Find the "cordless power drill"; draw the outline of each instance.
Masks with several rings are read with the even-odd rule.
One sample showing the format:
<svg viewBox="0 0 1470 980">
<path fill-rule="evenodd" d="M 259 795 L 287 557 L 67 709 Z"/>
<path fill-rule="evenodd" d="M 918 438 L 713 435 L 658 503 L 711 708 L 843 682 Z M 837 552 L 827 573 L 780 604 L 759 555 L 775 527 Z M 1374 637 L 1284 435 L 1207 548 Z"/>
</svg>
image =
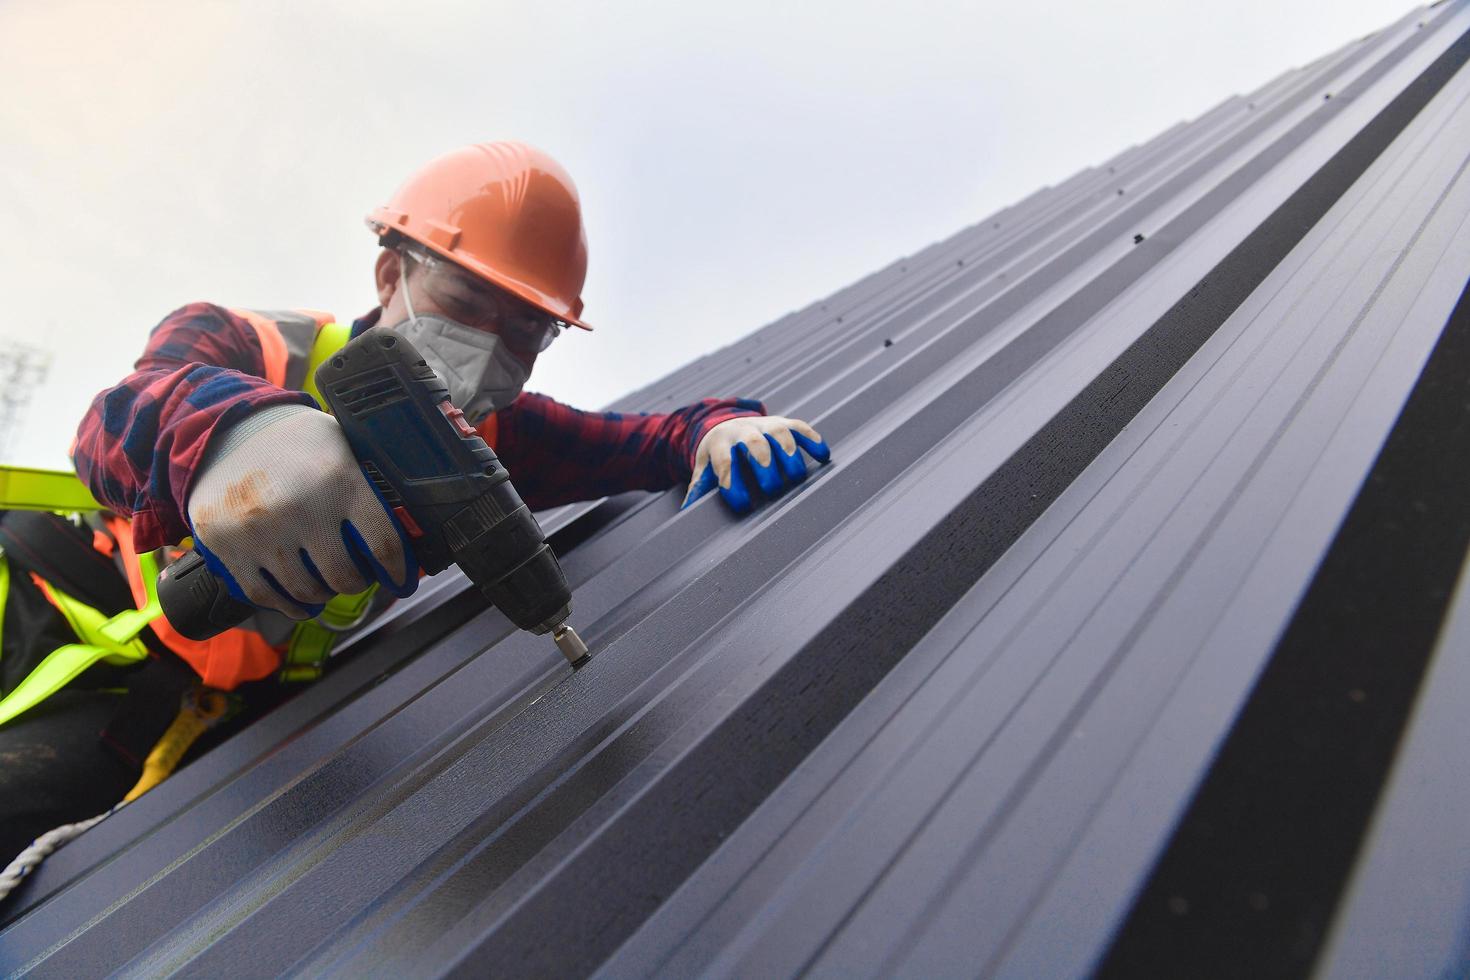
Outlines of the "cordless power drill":
<svg viewBox="0 0 1470 980">
<path fill-rule="evenodd" d="M 407 533 L 417 563 L 431 575 L 454 562 L 517 627 L 539 634 L 549 633 L 573 668 L 586 662 L 589 650 L 568 622 L 571 596 L 567 581 L 536 520 L 517 493 L 495 455 L 449 400 L 449 391 L 408 340 L 387 328 L 377 327 L 363 333 L 322 364 L 315 375 L 316 384 L 368 479 Z M 169 623 L 183 636 L 203 640 L 240 623 L 257 608 L 233 597 L 195 549 L 159 573 L 158 598 Z"/>
</svg>

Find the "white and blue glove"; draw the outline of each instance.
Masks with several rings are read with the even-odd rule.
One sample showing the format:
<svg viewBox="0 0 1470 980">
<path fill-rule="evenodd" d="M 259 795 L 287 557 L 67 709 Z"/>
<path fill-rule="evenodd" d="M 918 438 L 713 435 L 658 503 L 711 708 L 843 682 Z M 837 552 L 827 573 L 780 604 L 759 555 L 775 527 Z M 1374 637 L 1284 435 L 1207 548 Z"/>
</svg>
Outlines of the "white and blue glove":
<svg viewBox="0 0 1470 980">
<path fill-rule="evenodd" d="M 753 495 L 749 482 L 752 473 L 756 484 L 768 498 L 807 477 L 807 465 L 802 456 L 803 451 L 821 465 L 830 461 L 830 450 L 817 432 L 803 421 L 774 416 L 754 416 L 729 419 L 714 426 L 704 436 L 697 447 L 692 479 L 682 507 L 686 507 L 718 487 L 724 502 L 739 514 L 751 509 Z"/>
<path fill-rule="evenodd" d="M 210 570 L 239 598 L 298 620 L 314 616 L 333 595 L 359 593 L 375 580 L 402 597 L 417 587 L 417 568 L 405 535 L 363 474 L 337 422 L 331 416 L 305 405 L 271 406 L 246 417 L 212 445 L 188 495 L 187 514 L 196 545 Z"/>
</svg>

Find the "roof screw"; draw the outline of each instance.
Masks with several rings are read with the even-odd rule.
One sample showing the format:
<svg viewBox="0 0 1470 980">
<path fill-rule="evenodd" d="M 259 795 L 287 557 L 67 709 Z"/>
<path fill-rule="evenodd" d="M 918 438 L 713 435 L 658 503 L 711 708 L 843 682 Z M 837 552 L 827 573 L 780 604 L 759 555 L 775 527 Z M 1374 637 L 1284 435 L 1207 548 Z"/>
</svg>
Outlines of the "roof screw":
<svg viewBox="0 0 1470 980">
<path fill-rule="evenodd" d="M 1330 100 L 1331 96 L 1331 93 L 1324 93 L 1323 97 L 1323 101 Z"/>
<path fill-rule="evenodd" d="M 1144 235 L 1140 233 L 1134 235 L 1133 241 L 1135 245 L 1141 243 L 1146 239 Z"/>
<path fill-rule="evenodd" d="M 1117 191 L 1118 196 L 1123 196 L 1125 192 L 1123 188 L 1119 188 Z"/>
<path fill-rule="evenodd" d="M 891 339 L 885 338 L 883 346 L 886 348 L 893 346 L 893 342 Z"/>
</svg>

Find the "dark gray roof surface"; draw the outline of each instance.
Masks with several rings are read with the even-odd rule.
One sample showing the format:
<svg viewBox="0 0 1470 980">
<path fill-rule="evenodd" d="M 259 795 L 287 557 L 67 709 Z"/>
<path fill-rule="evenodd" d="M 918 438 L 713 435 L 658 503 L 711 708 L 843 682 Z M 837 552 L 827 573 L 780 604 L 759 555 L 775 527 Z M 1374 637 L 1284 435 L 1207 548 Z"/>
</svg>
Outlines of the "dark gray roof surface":
<svg viewBox="0 0 1470 980">
<path fill-rule="evenodd" d="M 619 408 L 655 410 L 709 394 L 746 394 L 819 427 L 835 459 L 799 489 L 740 521 L 711 501 L 679 513 L 676 494 L 626 496 L 545 515 L 575 592 L 574 619 L 597 656 L 573 675 L 547 640 L 516 633 L 449 572 L 362 637 L 325 680 L 56 854 L 2 913 L 0 971 L 48 975 L 282 973 L 1036 976 L 1113 975 L 1428 975 L 1465 969 L 1470 873 L 1464 831 L 1464 712 L 1470 615 L 1459 576 L 1470 540 L 1470 313 L 1461 302 L 1470 263 L 1470 3 L 1439 3 L 1034 196 L 631 394 Z"/>
</svg>

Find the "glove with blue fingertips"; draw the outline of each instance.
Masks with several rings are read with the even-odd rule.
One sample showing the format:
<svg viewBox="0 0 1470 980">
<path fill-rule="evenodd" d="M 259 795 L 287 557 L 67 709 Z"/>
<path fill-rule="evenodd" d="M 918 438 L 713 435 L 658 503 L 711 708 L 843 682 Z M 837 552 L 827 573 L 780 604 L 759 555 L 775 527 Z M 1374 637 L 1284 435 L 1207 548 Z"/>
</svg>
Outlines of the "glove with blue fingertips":
<svg viewBox="0 0 1470 980">
<path fill-rule="evenodd" d="M 739 514 L 751 509 L 754 497 L 750 478 L 765 496 L 772 497 L 806 477 L 807 465 L 802 455 L 803 451 L 819 464 L 830 462 L 830 450 L 817 432 L 804 421 L 775 416 L 757 416 L 729 419 L 714 426 L 706 433 L 697 448 L 693 476 L 683 506 L 686 507 L 717 488 L 728 506 Z"/>
<path fill-rule="evenodd" d="M 333 595 L 358 593 L 375 581 L 402 597 L 417 588 L 417 569 L 406 534 L 363 473 L 334 418 L 308 406 L 284 405 L 258 410 L 213 440 L 188 494 L 187 515 L 197 548 L 212 572 L 222 579 L 235 597 L 299 620 L 315 616 Z"/>
</svg>

